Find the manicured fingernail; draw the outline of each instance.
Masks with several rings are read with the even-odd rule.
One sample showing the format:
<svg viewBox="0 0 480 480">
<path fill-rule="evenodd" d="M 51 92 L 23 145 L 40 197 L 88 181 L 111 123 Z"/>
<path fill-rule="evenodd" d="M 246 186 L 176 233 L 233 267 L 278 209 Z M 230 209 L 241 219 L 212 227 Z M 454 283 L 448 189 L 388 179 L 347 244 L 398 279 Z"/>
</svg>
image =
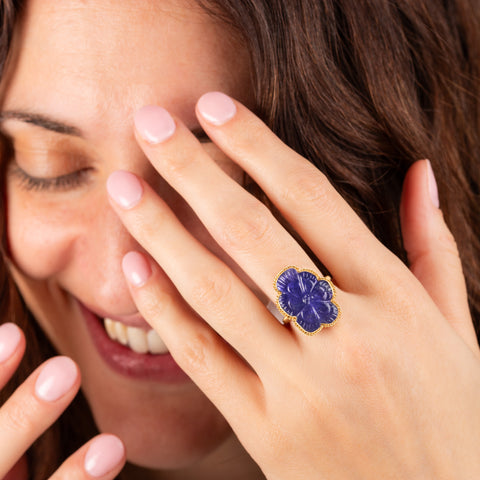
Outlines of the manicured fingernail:
<svg viewBox="0 0 480 480">
<path fill-rule="evenodd" d="M 197 107 L 198 112 L 210 123 L 217 126 L 220 126 L 224 124 L 235 116 L 237 110 L 235 104 L 230 97 L 220 92 L 210 92 L 205 94 L 198 100 Z"/>
<path fill-rule="evenodd" d="M 128 253 L 123 257 L 122 264 L 123 271 L 127 280 L 131 284 L 136 287 L 140 287 L 145 284 L 149 277 L 151 276 L 152 272 L 149 264 L 145 258 L 142 254 L 138 252 L 133 251 Z"/>
<path fill-rule="evenodd" d="M 21 333 L 19 327 L 12 323 L 5 323 L 0 326 L 0 363 L 7 361 L 13 354 L 17 348 L 21 339 Z"/>
<path fill-rule="evenodd" d="M 439 198 L 437 185 L 431 163 L 428 159 L 427 161 L 427 182 L 429 194 L 432 202 L 435 208 L 439 208 Z"/>
<path fill-rule="evenodd" d="M 52 402 L 58 400 L 72 388 L 78 377 L 78 371 L 74 361 L 67 357 L 61 356 L 49 360 L 43 368 L 36 381 L 35 388 L 35 393 L 38 398 L 45 401 Z"/>
<path fill-rule="evenodd" d="M 116 171 L 110 175 L 107 181 L 107 190 L 111 198 L 124 209 L 130 209 L 137 205 L 143 194 L 143 189 L 142 185 L 135 175 L 129 172 L 123 171 Z"/>
<path fill-rule="evenodd" d="M 121 463 L 125 455 L 125 449 L 123 444 L 120 439 L 113 435 L 105 434 L 93 440 L 86 454 L 84 462 L 84 467 L 87 473 L 94 477 L 101 477 L 112 471 L 114 469 Z"/>
<path fill-rule="evenodd" d="M 166 109 L 156 106 L 145 106 L 136 112 L 134 119 L 135 127 L 140 136 L 146 141 L 152 144 L 157 144 L 163 142 L 169 138 L 174 134 L 176 127 L 175 122 Z"/>
</svg>

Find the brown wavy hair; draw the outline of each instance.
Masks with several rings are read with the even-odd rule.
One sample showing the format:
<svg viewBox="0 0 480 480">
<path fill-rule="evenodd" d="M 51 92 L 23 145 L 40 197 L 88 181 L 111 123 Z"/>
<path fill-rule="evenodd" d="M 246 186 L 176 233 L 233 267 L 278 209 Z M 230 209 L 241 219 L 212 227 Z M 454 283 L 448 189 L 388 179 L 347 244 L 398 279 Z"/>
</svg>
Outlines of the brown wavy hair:
<svg viewBox="0 0 480 480">
<path fill-rule="evenodd" d="M 205 10 L 241 36 L 251 55 L 256 111 L 279 137 L 323 171 L 383 244 L 405 261 L 398 211 L 403 178 L 410 165 L 419 158 L 430 158 L 437 178 L 442 211 L 456 239 L 462 260 L 477 337 L 480 332 L 480 6 L 477 0 L 234 0 L 198 0 Z M 34 479 L 47 477 L 63 459 L 96 431 L 84 399 L 80 394 L 61 419 L 28 451 L 31 472 Z M 9 275 L 5 261 L 0 259 L 1 322 L 14 321 L 22 327 L 27 337 L 27 351 L 19 371 L 0 395 L 2 404 L 37 364 L 55 352 L 22 301 Z M 8 56 L 13 31 L 24 2 L 17 0 L 0 0 L 0 76 Z M 2 235 L 5 241 L 5 198 L 2 198 Z M 84 431 L 72 430 L 80 423 L 86 426 Z"/>
</svg>

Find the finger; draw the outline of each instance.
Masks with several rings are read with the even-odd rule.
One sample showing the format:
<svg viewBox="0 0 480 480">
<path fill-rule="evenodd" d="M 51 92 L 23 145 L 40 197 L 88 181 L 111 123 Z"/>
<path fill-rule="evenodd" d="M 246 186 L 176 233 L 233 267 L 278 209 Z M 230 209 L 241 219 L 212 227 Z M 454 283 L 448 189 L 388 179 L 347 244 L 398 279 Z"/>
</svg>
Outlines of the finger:
<svg viewBox="0 0 480 480">
<path fill-rule="evenodd" d="M 0 459 L 0 479 L 4 476 L 38 437 L 54 422 L 73 399 L 80 386 L 80 376 L 78 368 L 69 357 L 54 357 L 36 369 L 5 403 L 0 409 L 0 444 L 2 448 Z"/>
<path fill-rule="evenodd" d="M 251 420 L 262 397 L 263 387 L 257 375 L 234 350 L 201 319 L 197 316 L 179 296 L 178 292 L 162 277 L 163 273 L 155 266 L 151 267 L 148 258 L 138 252 L 129 252 L 123 259 L 122 266 L 134 300 L 141 314 L 159 334 L 177 363 L 217 407 L 235 430 L 240 428 L 247 408 Z M 254 337 L 251 342 L 258 343 Z"/>
<path fill-rule="evenodd" d="M 18 366 L 25 351 L 25 339 L 23 334 L 19 327 L 12 323 L 5 323 L 0 326 L 0 390 L 4 387 Z"/>
<path fill-rule="evenodd" d="M 186 126 L 177 119 L 173 119 L 167 111 L 160 107 L 148 106 L 138 111 L 135 117 L 136 132 L 139 143 L 158 172 L 188 203 L 216 241 L 256 284 L 271 301 L 275 301 L 277 296 L 273 286 L 273 280 L 280 271 L 288 265 L 294 265 L 303 269 L 318 270 L 313 262 L 297 242 L 283 227 L 264 204 L 250 194 L 220 168 Z M 161 141 L 165 136 L 165 129 L 168 133 L 168 139 Z"/>
<path fill-rule="evenodd" d="M 94 478 L 103 480 L 115 478 L 119 474 L 125 463 L 125 448 L 121 440 L 116 436 L 109 434 L 103 434 L 97 436 L 84 445 L 64 462 L 49 479 L 52 480 L 90 480 Z"/>
<path fill-rule="evenodd" d="M 344 290 L 356 292 L 369 287 L 376 288 L 375 275 L 370 281 L 368 273 L 373 271 L 382 272 L 391 265 L 400 265 L 400 261 L 379 242 L 318 169 L 279 140 L 265 124 L 241 104 L 218 92 L 211 92 L 201 97 L 197 104 L 197 116 L 207 134 L 224 152 L 256 181 L 285 218 L 333 275 L 337 284 Z"/>
<path fill-rule="evenodd" d="M 128 230 L 160 266 L 187 302 L 206 321 L 256 369 L 255 363 L 264 359 L 266 350 L 274 351 L 273 347 L 288 349 L 291 336 L 271 315 L 263 304 L 241 280 L 220 260 L 189 233 L 161 198 L 142 180 L 130 173 L 119 171 L 110 175 L 107 185 L 113 207 Z M 262 346 L 258 345 L 262 338 Z"/>
<path fill-rule="evenodd" d="M 404 183 L 401 206 L 401 221 L 404 244 L 408 257 L 410 269 L 422 284 L 448 321 L 470 347 L 478 353 L 478 345 L 468 305 L 467 291 L 460 258 L 454 238 L 444 221 L 442 213 L 439 208 L 437 187 L 429 160 L 422 160 L 413 164 L 407 173 Z"/>
</svg>

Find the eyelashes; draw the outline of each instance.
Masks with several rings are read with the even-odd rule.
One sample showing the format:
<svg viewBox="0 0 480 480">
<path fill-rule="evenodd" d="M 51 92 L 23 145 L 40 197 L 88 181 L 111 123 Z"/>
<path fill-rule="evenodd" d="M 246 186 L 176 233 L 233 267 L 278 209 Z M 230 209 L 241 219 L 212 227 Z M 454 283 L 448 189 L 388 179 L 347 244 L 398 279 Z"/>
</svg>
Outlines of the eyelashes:
<svg viewBox="0 0 480 480">
<path fill-rule="evenodd" d="M 81 168 L 70 173 L 52 177 L 38 177 L 30 175 L 17 164 L 15 157 L 15 152 L 12 147 L 5 158 L 10 161 L 9 169 L 9 173 L 18 183 L 19 188 L 31 192 L 67 192 L 86 185 L 91 179 L 91 174 L 95 168 L 89 167 Z M 195 137 L 203 144 L 211 143 L 212 142 L 202 128 L 191 130 Z"/>
<path fill-rule="evenodd" d="M 16 164 L 12 164 L 10 172 L 19 182 L 20 187 L 28 191 L 66 191 L 74 189 L 86 184 L 88 182 L 92 168 L 84 168 L 70 173 L 55 177 L 43 178 L 45 177 L 35 177 L 28 174 Z"/>
</svg>

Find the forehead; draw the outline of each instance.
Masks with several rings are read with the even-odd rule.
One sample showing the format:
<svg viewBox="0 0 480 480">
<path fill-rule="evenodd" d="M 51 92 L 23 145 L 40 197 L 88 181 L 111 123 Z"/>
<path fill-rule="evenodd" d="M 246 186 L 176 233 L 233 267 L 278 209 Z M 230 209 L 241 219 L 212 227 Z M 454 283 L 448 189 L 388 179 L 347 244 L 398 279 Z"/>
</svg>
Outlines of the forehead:
<svg viewBox="0 0 480 480">
<path fill-rule="evenodd" d="M 64 118 L 67 104 L 71 111 L 98 116 L 110 109 L 123 110 L 125 115 L 147 103 L 158 103 L 185 117 L 188 113 L 180 111 L 191 107 L 199 96 L 207 90 L 220 89 L 232 93 L 239 91 L 247 81 L 247 56 L 228 30 L 209 16 L 192 0 L 124 0 L 120 1 L 32 0 L 27 2 L 27 7 L 18 29 L 14 45 L 15 55 L 11 65 L 5 109 L 13 102 L 15 107 L 41 108 L 53 113 L 60 109 Z"/>
</svg>

